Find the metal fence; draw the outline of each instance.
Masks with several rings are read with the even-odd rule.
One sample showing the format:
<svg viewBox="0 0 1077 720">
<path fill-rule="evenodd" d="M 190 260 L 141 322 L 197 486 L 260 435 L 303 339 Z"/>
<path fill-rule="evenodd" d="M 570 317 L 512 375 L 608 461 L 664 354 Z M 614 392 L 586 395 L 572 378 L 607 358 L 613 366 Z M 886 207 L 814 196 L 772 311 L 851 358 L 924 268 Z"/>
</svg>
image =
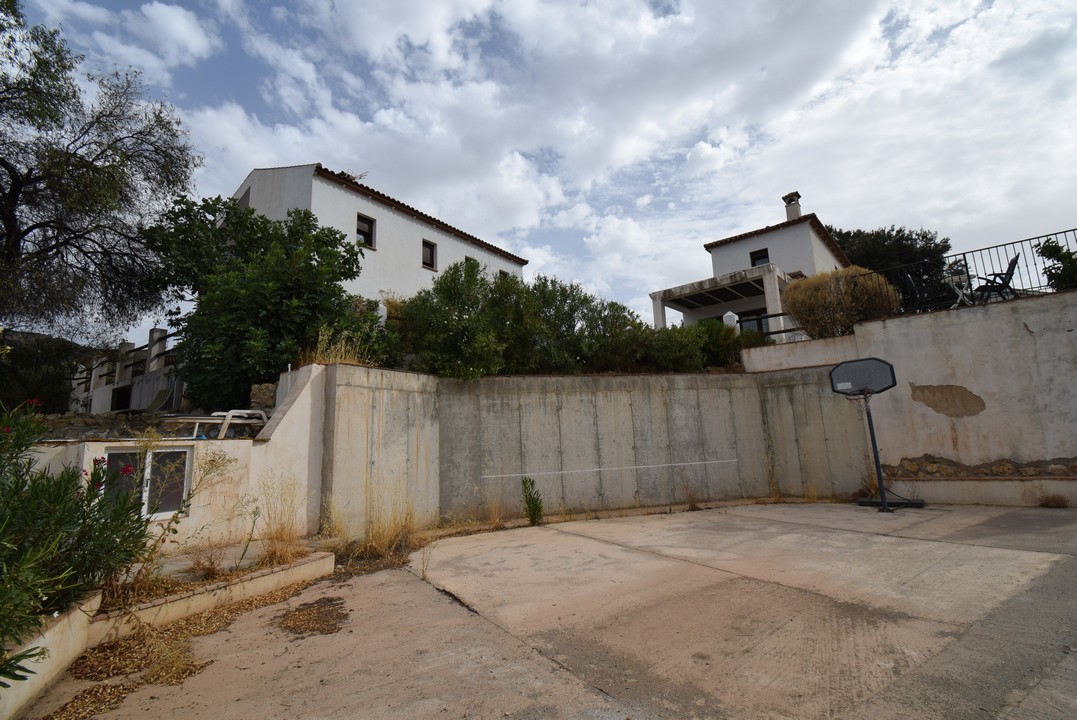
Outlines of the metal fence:
<svg viewBox="0 0 1077 720">
<path fill-rule="evenodd" d="M 979 304 L 1001 300 L 1035 296 L 1059 290 L 1077 289 L 1077 228 L 966 252 L 954 253 L 937 259 L 908 264 L 868 273 L 869 277 L 885 280 L 900 296 L 900 308 L 890 316 L 897 316 Z M 738 322 L 740 329 L 760 331 L 770 339 L 782 342 L 804 338 L 791 316 L 783 313 L 742 318 Z M 1065 261 L 1053 260 L 1045 256 L 1044 248 L 1055 247 L 1063 253 Z M 783 317 L 787 329 L 774 331 L 772 319 Z"/>
<path fill-rule="evenodd" d="M 902 300 L 899 315 L 950 308 L 1008 299 L 1041 295 L 1045 293 L 1077 287 L 1077 269 L 1069 273 L 1063 272 L 1063 263 L 1044 257 L 1045 248 L 1056 247 L 1064 253 L 1073 253 L 1077 247 L 1077 228 L 975 250 L 951 254 L 939 259 L 889 268 L 871 274 L 884 278 L 900 293 Z"/>
</svg>

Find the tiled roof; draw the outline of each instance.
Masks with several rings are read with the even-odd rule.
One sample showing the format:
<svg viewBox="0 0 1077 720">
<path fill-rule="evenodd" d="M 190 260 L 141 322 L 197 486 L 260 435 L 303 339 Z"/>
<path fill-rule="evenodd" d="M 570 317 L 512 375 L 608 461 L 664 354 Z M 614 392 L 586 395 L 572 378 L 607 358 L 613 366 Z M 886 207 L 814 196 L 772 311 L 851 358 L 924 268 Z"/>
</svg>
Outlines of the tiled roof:
<svg viewBox="0 0 1077 720">
<path fill-rule="evenodd" d="M 320 163 L 315 166 L 314 175 L 338 184 L 395 210 L 418 219 L 444 232 L 489 251 L 522 266 L 528 264 L 527 260 L 480 239 L 383 193 L 358 182 L 354 176 L 343 172 L 335 172 L 325 169 Z"/>
<path fill-rule="evenodd" d="M 843 250 L 814 213 L 809 213 L 798 218 L 784 222 L 774 226 L 770 226 L 711 242 L 704 245 L 704 249 L 709 250 L 714 248 L 804 223 L 809 223 L 816 233 L 844 267 L 851 264 Z"/>
</svg>

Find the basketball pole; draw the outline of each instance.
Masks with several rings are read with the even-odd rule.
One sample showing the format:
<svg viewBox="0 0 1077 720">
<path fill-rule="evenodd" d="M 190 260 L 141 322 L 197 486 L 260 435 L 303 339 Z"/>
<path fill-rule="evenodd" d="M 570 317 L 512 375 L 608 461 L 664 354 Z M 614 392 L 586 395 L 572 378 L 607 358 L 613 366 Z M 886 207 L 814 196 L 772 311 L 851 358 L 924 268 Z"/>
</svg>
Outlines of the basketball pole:
<svg viewBox="0 0 1077 720">
<path fill-rule="evenodd" d="M 865 391 L 861 395 L 864 404 L 873 454 L 874 464 L 881 503 L 880 512 L 893 512 L 888 503 L 884 479 L 882 471 L 874 426 L 873 419 L 870 407 L 870 391 Z"/>
</svg>

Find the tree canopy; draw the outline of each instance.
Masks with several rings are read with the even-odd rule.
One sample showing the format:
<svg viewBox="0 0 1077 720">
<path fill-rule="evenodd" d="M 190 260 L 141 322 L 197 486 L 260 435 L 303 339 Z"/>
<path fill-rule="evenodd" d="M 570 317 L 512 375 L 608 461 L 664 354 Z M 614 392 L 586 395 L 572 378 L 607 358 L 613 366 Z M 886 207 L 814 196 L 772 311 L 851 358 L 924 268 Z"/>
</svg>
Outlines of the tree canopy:
<svg viewBox="0 0 1077 720">
<path fill-rule="evenodd" d="M 293 210 L 286 221 L 274 221 L 219 197 L 199 202 L 178 199 L 159 224 L 144 232 L 146 246 L 170 258 L 168 282 L 194 292 L 196 307 L 186 314 L 173 313 L 181 339 L 176 345 L 189 398 L 205 411 L 248 407 L 251 384 L 275 381 L 288 364 L 297 361 L 300 351 L 316 345 L 323 326 L 347 331 L 356 320 L 356 304 L 340 284 L 359 276 L 361 250 L 336 229 L 320 227 L 310 211 Z"/>
<path fill-rule="evenodd" d="M 872 230 L 845 230 L 828 225 L 827 229 L 841 247 L 853 265 L 876 271 L 881 271 L 900 266 L 922 263 L 925 267 L 941 274 L 943 267 L 943 258 L 952 249 L 948 237 L 938 238 L 937 232 L 921 228 L 916 230 L 892 225 Z M 926 271 L 918 274 L 934 274 Z"/>
<path fill-rule="evenodd" d="M 157 219 L 175 195 L 188 192 L 193 170 L 200 162 L 170 104 L 146 100 L 138 72 L 89 77 L 89 91 L 82 89 L 75 77 L 81 58 L 72 53 L 56 29 L 27 25 L 17 0 L 0 0 L 0 324 L 82 328 L 125 324 L 160 305 L 165 286 L 160 274 L 160 257 L 143 244 L 139 230 Z"/>
<path fill-rule="evenodd" d="M 403 301 L 395 321 L 404 354 L 413 358 L 413 369 L 468 379 L 489 375 L 594 373 L 599 372 L 699 372 L 708 367 L 737 363 L 741 347 L 763 343 L 762 337 L 751 333 L 739 335 L 719 321 L 707 320 L 696 325 L 656 330 L 643 323 L 635 313 L 622 304 L 595 297 L 577 285 L 541 275 L 528 284 L 513 275 L 488 276 L 475 261 L 450 265 L 435 279 L 431 288 Z"/>
</svg>

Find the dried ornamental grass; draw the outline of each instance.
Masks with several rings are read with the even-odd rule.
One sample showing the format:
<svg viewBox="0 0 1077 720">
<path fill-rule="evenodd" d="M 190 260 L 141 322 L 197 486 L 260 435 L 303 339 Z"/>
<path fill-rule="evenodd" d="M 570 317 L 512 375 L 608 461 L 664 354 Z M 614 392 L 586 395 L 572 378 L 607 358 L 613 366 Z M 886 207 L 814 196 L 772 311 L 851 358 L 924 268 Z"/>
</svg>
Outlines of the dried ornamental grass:
<svg viewBox="0 0 1077 720">
<path fill-rule="evenodd" d="M 813 338 L 826 338 L 852 334 L 854 324 L 893 315 L 901 305 L 901 295 L 884 277 L 861 267 L 850 266 L 790 282 L 783 295 L 783 305 L 804 332 Z"/>
</svg>

